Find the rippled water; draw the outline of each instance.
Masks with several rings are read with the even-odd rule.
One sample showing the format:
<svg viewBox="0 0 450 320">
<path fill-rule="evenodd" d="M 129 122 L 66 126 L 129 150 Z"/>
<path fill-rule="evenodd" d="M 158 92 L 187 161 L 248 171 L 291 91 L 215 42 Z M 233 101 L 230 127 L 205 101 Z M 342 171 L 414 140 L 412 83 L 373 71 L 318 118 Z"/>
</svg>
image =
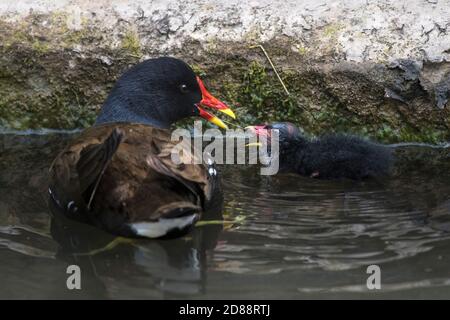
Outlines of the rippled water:
<svg viewBox="0 0 450 320">
<path fill-rule="evenodd" d="M 46 202 L 46 171 L 50 162 L 70 136 L 51 132 L 43 135 L 4 134 L 0 136 L 0 298 L 338 298 L 450 298 L 450 148 L 423 146 L 396 146 L 398 160 L 394 176 L 383 181 L 352 182 L 348 181 L 322 181 L 300 177 L 296 175 L 260 176 L 258 168 L 251 166 L 225 166 L 221 168 L 225 194 L 224 219 L 241 221 L 234 224 L 200 226 L 190 236 L 182 239 L 161 241 L 139 240 L 130 241 L 118 240 L 96 229 L 59 219 L 51 221 Z M 82 272 L 82 290 L 70 292 L 66 287 L 66 267 L 71 264 L 80 265 Z M 366 267 L 372 264 L 380 265 L 382 289 L 371 291 L 366 288 Z"/>
</svg>

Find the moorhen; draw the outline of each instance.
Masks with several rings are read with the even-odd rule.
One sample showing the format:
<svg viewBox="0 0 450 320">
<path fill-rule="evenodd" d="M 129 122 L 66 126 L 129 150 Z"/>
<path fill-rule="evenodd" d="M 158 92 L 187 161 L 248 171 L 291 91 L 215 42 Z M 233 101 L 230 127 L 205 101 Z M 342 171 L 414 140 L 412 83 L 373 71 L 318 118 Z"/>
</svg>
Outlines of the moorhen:
<svg viewBox="0 0 450 320">
<path fill-rule="evenodd" d="M 180 143 L 171 141 L 170 125 L 178 120 L 192 116 L 200 116 L 224 129 L 226 125 L 218 118 L 201 107 L 216 109 L 235 119 L 234 113 L 222 102 L 212 96 L 187 64 L 175 58 L 163 57 L 142 62 L 128 70 L 119 78 L 103 105 L 94 125 L 80 133 L 56 158 L 50 168 L 49 194 L 51 202 L 68 218 L 94 225 L 114 234 L 129 237 L 143 237 L 152 238 L 173 237 L 185 235 L 208 207 L 221 205 L 222 198 L 217 173 L 212 162 L 192 161 L 196 154 L 191 152 L 190 147 L 182 145 L 184 159 L 183 164 L 175 164 L 171 159 L 171 149 Z"/>
<path fill-rule="evenodd" d="M 392 165 L 393 159 L 391 151 L 388 147 L 382 145 L 357 136 L 345 134 L 327 134 L 314 139 L 307 139 L 294 124 L 287 122 L 280 122 L 266 125 L 251 126 L 247 127 L 258 136 L 264 136 L 269 137 L 272 130 L 278 130 L 279 134 L 279 162 L 280 170 L 285 171 L 295 172 L 301 175 L 321 179 L 335 179 L 346 178 L 355 180 L 359 180 L 384 176 L 389 174 Z M 271 139 L 267 139 L 269 145 Z"/>
</svg>

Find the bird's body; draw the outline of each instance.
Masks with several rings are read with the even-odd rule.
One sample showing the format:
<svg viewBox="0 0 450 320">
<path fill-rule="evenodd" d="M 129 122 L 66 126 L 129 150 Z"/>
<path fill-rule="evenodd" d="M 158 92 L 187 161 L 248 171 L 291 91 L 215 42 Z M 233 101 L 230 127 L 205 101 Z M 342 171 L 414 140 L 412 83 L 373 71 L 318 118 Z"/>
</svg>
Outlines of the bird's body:
<svg viewBox="0 0 450 320">
<path fill-rule="evenodd" d="M 197 164 L 199 159 L 184 159 L 182 164 L 175 164 L 171 159 L 171 151 L 176 143 L 170 140 L 170 131 L 140 124 L 117 123 L 104 125 L 87 129 L 68 146 L 55 160 L 52 166 L 50 189 L 53 197 L 70 218 L 95 225 L 115 233 L 128 236 L 139 235 L 153 238 L 165 236 L 172 224 L 191 226 L 193 221 L 211 201 L 212 195 L 218 192 L 217 176 L 208 174 L 208 164 Z M 186 150 L 182 156 L 195 157 L 191 150 Z"/>
<path fill-rule="evenodd" d="M 389 150 L 385 147 L 357 136 L 342 134 L 335 134 L 333 135 L 326 135 L 309 141 L 295 151 L 293 168 L 298 173 L 302 175 L 322 179 L 333 179 L 346 178 L 356 180 L 371 178 L 387 175 L 389 172 L 391 157 Z"/>
<path fill-rule="evenodd" d="M 320 179 L 335 179 L 346 178 L 356 180 L 379 177 L 388 175 L 393 161 L 391 151 L 388 147 L 379 144 L 357 136 L 345 134 L 328 134 L 312 139 L 307 138 L 301 134 L 297 127 L 290 123 L 285 122 L 253 127 L 260 136 L 262 131 L 266 136 L 271 129 L 278 130 L 279 138 L 279 166 L 282 171 L 286 171 L 295 172 L 304 176 Z"/>
<path fill-rule="evenodd" d="M 202 96 L 201 88 L 195 87 L 197 81 L 186 70 L 187 65 L 176 59 L 165 58 L 156 60 L 157 68 L 144 64 L 145 72 L 138 68 L 137 72 L 133 68 L 120 79 L 108 98 L 94 126 L 85 130 L 66 147 L 55 159 L 50 169 L 50 180 L 49 191 L 51 199 L 66 216 L 75 220 L 95 225 L 112 233 L 124 236 L 156 238 L 178 236 L 186 233 L 209 207 L 221 205 L 220 183 L 212 161 L 205 163 L 198 159 L 186 141 L 171 141 L 171 132 L 166 129 L 176 118 L 177 109 L 181 110 L 178 114 L 182 118 L 195 113 Z M 157 72 L 158 86 L 145 88 L 145 73 L 150 78 L 153 72 Z M 160 75 L 164 68 L 172 68 L 176 73 L 181 67 L 180 79 L 171 72 L 169 80 Z M 176 145 L 181 157 L 181 163 L 172 161 L 171 153 Z M 193 94 L 187 96 L 185 88 L 178 94 L 176 90 L 186 83 L 192 87 Z M 137 123 L 130 121 L 138 114 L 143 120 Z M 160 81 L 166 81 L 168 88 L 162 88 Z M 142 98 L 146 89 L 148 101 Z M 159 98 L 151 100 L 155 95 Z"/>
</svg>

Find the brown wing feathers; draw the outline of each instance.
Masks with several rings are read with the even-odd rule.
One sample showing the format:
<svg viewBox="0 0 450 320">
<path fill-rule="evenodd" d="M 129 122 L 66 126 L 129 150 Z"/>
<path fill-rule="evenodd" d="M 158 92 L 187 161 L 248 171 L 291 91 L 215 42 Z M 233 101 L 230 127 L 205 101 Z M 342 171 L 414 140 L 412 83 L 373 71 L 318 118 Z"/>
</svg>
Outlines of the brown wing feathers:
<svg viewBox="0 0 450 320">
<path fill-rule="evenodd" d="M 101 219 L 102 212 L 111 209 L 118 215 L 125 215 L 129 218 L 122 217 L 117 221 L 131 221 L 143 219 L 153 220 L 159 216 L 171 217 L 180 215 L 182 210 L 201 210 L 210 199 L 211 185 L 206 166 L 193 160 L 195 156 L 191 151 L 188 142 L 183 148 L 184 164 L 175 164 L 171 158 L 171 151 L 177 142 L 170 141 L 170 131 L 135 124 L 116 124 L 89 128 L 62 152 L 55 162 L 51 171 L 52 175 L 54 195 L 59 196 L 60 207 L 64 209 L 74 202 L 80 209 L 90 210 L 95 208 L 99 215 L 89 215 L 89 219 Z M 76 217 L 83 218 L 77 213 Z M 126 207 L 120 207 L 125 203 Z"/>
<path fill-rule="evenodd" d="M 88 209 L 89 210 L 99 183 L 105 171 L 123 138 L 123 134 L 120 130 L 116 128 L 111 133 L 107 139 L 103 143 L 90 145 L 83 149 L 80 153 L 80 157 L 76 165 L 78 174 L 80 189 Z"/>
</svg>

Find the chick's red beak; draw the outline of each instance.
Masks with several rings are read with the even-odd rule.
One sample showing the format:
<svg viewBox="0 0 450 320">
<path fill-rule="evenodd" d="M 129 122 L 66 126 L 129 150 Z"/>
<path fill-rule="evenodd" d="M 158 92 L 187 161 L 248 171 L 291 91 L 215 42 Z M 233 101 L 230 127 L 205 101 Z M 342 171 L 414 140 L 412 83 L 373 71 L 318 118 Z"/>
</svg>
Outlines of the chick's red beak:
<svg viewBox="0 0 450 320">
<path fill-rule="evenodd" d="M 254 126 L 248 126 L 244 129 L 247 129 L 254 133 L 257 136 L 266 136 L 268 135 L 268 131 L 266 125 L 258 125 Z"/>
<path fill-rule="evenodd" d="M 224 129 L 228 129 L 225 123 L 217 117 L 209 113 L 200 106 L 215 109 L 229 116 L 234 119 L 236 118 L 234 113 L 227 105 L 210 94 L 206 89 L 203 83 L 199 77 L 197 77 L 197 81 L 201 91 L 202 96 L 202 100 L 196 105 L 199 111 L 199 115 L 210 122 Z"/>
<path fill-rule="evenodd" d="M 251 135 L 255 135 L 257 137 L 265 137 L 266 139 L 269 137 L 269 133 L 266 125 L 258 125 L 254 126 L 248 126 L 244 129 L 249 131 Z M 251 142 L 247 144 L 246 145 L 246 146 L 251 147 L 258 146 L 256 147 L 261 147 L 263 144 L 260 142 Z"/>
</svg>

